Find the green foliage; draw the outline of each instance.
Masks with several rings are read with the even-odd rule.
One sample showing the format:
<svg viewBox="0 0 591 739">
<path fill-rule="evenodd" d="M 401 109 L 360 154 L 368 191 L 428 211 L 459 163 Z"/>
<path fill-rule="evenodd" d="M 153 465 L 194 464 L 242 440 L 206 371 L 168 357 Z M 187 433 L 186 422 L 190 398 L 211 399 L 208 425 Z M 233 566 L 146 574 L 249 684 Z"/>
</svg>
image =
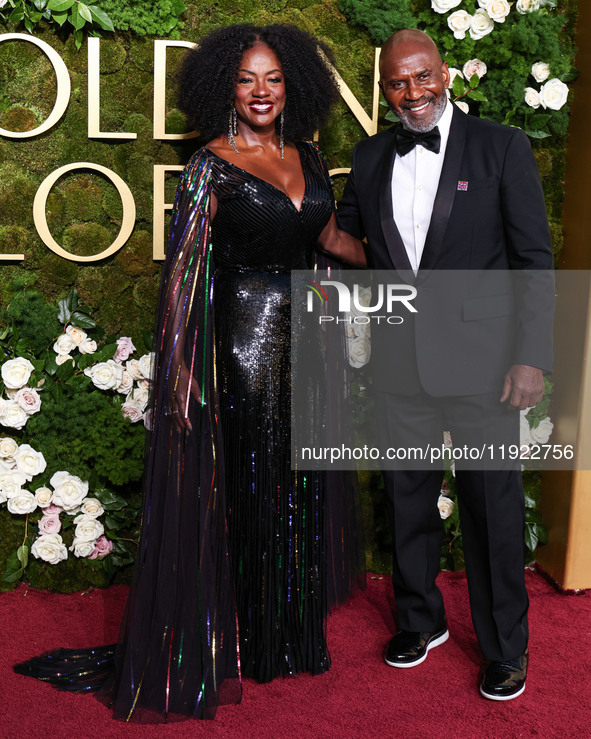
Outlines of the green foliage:
<svg viewBox="0 0 591 739">
<path fill-rule="evenodd" d="M 67 24 L 74 29 L 74 39 L 77 50 L 81 47 L 85 30 L 92 35 L 100 35 L 99 29 L 110 31 L 114 30 L 113 25 L 108 15 L 96 5 L 89 5 L 77 0 L 8 0 L 7 4 L 0 10 L 0 19 L 16 24 L 21 23 L 29 33 L 33 33 L 40 21 L 44 20 L 60 28 Z"/>
<path fill-rule="evenodd" d="M 523 481 L 525 497 L 525 522 L 526 520 L 524 555 L 527 565 L 535 560 L 535 551 L 538 545 L 547 543 L 548 539 L 547 529 L 543 524 L 540 514 L 536 511 L 539 501 L 541 484 L 540 473 L 531 471 L 523 473 Z"/>
<path fill-rule="evenodd" d="M 50 346 L 61 331 L 61 327 L 56 317 L 55 307 L 50 305 L 44 297 L 35 290 L 24 292 L 17 292 L 7 307 L 0 314 L 0 325 L 12 325 L 17 332 L 19 337 L 32 355 L 37 355 Z"/>
<path fill-rule="evenodd" d="M 390 35 L 401 29 L 417 27 L 417 18 L 411 9 L 409 0 L 340 0 L 339 6 L 351 20 L 355 24 L 367 29 L 378 46 L 383 44 Z"/>
<path fill-rule="evenodd" d="M 35 439 L 36 449 L 44 454 L 49 466 L 54 469 L 65 468 L 85 480 L 100 479 L 114 486 L 122 486 L 142 478 L 144 426 L 131 425 L 122 415 L 120 402 L 116 402 L 106 393 L 84 391 L 89 389 L 89 383 L 83 380 L 75 381 L 72 377 L 68 383 L 51 383 L 43 396 L 43 412 L 31 417 L 27 425 L 30 437 Z"/>
<path fill-rule="evenodd" d="M 157 3 L 147 3 L 143 0 L 101 0 L 101 6 L 110 17 L 116 29 L 129 30 L 138 35 L 150 35 L 167 36 L 171 38 L 179 38 L 179 31 L 183 26 L 179 19 L 182 13 L 187 9 L 182 0 L 161 0 Z"/>
</svg>

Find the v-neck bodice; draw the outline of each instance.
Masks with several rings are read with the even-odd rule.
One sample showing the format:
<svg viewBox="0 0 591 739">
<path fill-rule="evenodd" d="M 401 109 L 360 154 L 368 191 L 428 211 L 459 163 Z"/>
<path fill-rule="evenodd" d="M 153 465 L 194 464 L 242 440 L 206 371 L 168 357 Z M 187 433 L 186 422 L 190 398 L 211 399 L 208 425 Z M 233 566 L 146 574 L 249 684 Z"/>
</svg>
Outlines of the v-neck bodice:
<svg viewBox="0 0 591 739">
<path fill-rule="evenodd" d="M 311 265 L 311 256 L 319 235 L 331 216 L 333 205 L 332 191 L 323 162 L 313 146 L 302 141 L 298 146 L 305 183 L 304 197 L 299 211 L 287 194 L 270 183 L 229 162 L 208 150 L 212 163 L 212 189 L 218 201 L 216 214 L 212 226 L 213 255 L 217 269 L 247 268 L 251 269 L 288 271 L 292 269 L 304 269 Z"/>
</svg>

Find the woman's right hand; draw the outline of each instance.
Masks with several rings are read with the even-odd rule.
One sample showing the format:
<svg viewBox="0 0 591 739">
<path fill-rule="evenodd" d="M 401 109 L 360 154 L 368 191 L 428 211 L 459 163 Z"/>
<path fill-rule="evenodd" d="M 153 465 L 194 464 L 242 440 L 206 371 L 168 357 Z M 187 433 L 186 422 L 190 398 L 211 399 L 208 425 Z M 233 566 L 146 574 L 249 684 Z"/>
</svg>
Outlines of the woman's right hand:
<svg viewBox="0 0 591 739">
<path fill-rule="evenodd" d="M 187 397 L 187 389 L 190 387 L 191 396 L 200 404 L 202 400 L 201 389 L 194 377 L 190 376 L 190 372 L 184 363 L 181 366 L 176 389 L 171 402 L 171 413 L 174 423 L 180 431 L 192 431 L 192 426 L 189 417 L 189 408 L 190 402 Z"/>
</svg>

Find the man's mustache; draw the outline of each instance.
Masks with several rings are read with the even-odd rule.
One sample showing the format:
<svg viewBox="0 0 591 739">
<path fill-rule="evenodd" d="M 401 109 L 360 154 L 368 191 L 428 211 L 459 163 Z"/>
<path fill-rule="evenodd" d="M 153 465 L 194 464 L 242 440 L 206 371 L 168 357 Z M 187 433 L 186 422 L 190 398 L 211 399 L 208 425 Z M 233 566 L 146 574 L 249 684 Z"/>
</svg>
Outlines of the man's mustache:
<svg viewBox="0 0 591 739">
<path fill-rule="evenodd" d="M 405 110 L 411 110 L 415 108 L 421 107 L 423 105 L 432 101 L 432 97 L 424 96 L 417 100 L 411 103 L 407 103 L 401 107 Z"/>
</svg>

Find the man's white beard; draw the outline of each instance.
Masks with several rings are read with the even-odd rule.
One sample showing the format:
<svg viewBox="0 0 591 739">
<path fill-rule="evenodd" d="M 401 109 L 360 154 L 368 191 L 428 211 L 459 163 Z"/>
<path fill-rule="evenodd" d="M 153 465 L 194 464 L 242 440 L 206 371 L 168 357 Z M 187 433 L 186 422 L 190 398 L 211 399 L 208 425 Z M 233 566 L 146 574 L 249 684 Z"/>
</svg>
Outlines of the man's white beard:
<svg viewBox="0 0 591 739">
<path fill-rule="evenodd" d="M 444 91 L 433 105 L 433 116 L 427 121 L 416 121 L 409 112 L 403 109 L 397 115 L 400 120 L 406 128 L 414 133 L 425 133 L 431 130 L 436 126 L 444 112 L 447 102 L 447 97 Z M 410 117 L 410 121 L 406 119 Z"/>
</svg>

